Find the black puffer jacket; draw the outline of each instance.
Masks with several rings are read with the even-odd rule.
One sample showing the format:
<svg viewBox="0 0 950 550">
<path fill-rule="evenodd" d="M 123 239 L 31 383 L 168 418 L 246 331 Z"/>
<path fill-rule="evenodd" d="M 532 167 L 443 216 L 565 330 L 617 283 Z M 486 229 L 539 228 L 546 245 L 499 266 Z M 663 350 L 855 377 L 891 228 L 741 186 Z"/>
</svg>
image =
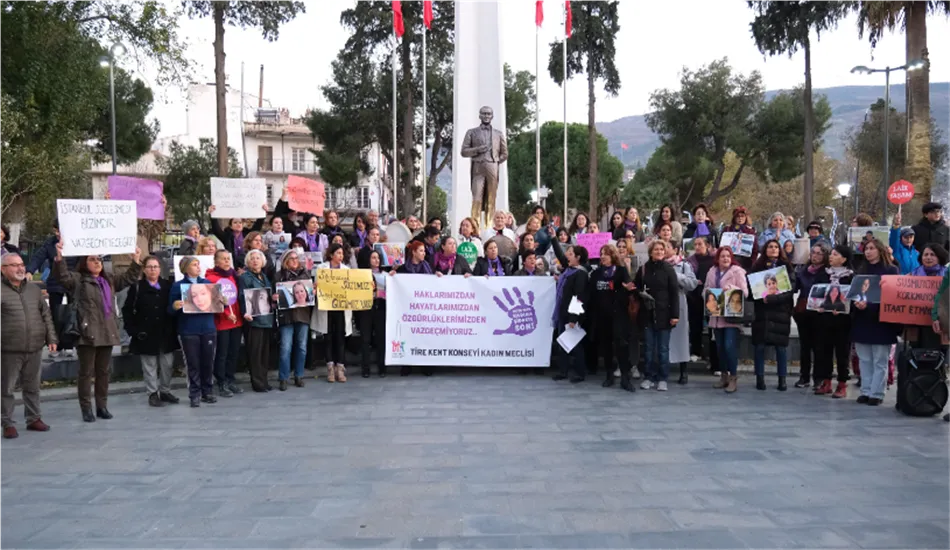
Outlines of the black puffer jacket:
<svg viewBox="0 0 950 550">
<path fill-rule="evenodd" d="M 131 353 L 139 355 L 155 355 L 172 352 L 180 348 L 177 336 L 177 317 L 167 314 L 167 309 L 172 281 L 165 279 L 159 279 L 160 289 L 154 288 L 143 278 L 138 283 L 131 286 L 122 310 L 123 314 L 124 328 L 131 338 L 129 349 Z"/>
<path fill-rule="evenodd" d="M 639 318 L 644 325 L 658 330 L 671 329 L 670 320 L 679 318 L 679 285 L 676 272 L 670 264 L 664 260 L 656 261 L 650 259 L 637 273 L 635 283 L 640 292 L 646 292 L 653 299 L 652 311 L 647 301 L 641 309 Z"/>
<path fill-rule="evenodd" d="M 931 222 L 924 216 L 920 222 L 912 227 L 915 233 L 914 247 L 922 254 L 927 244 L 934 243 L 938 244 L 947 249 L 950 244 L 950 229 L 943 218 L 935 223 Z"/>
<path fill-rule="evenodd" d="M 788 347 L 792 313 L 794 306 L 794 292 L 786 292 L 773 296 L 769 296 L 767 300 L 754 300 L 754 319 L 752 323 L 752 345 L 761 345 L 783 347 Z M 790 265 L 785 265 L 793 289 L 795 287 L 795 274 Z"/>
</svg>

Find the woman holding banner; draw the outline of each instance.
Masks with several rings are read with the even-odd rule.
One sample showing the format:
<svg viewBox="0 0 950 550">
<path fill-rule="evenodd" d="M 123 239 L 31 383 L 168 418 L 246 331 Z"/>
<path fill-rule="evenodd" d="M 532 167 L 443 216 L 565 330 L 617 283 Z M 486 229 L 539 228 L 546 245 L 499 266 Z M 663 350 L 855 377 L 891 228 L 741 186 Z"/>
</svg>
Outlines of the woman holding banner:
<svg viewBox="0 0 950 550">
<path fill-rule="evenodd" d="M 286 391 L 292 364 L 294 373 L 294 386 L 299 387 L 304 387 L 303 377 L 306 360 L 309 331 L 309 324 L 312 313 L 312 306 L 278 310 L 277 317 L 280 337 L 279 358 L 279 391 Z M 272 290 L 275 295 L 277 291 L 276 284 L 280 282 L 311 280 L 310 275 L 301 263 L 297 252 L 293 250 L 287 250 L 280 258 L 281 269 L 277 274 Z"/>
<path fill-rule="evenodd" d="M 317 332 L 326 335 L 327 379 L 329 383 L 338 382 L 343 383 L 347 382 L 345 366 L 345 339 L 352 334 L 352 312 L 348 310 L 344 311 L 328 311 L 314 308 L 311 319 L 311 328 Z M 332 243 L 326 251 L 327 265 L 322 267 L 332 269 L 349 269 L 344 260 L 344 251 L 343 246 L 337 243 Z"/>
<path fill-rule="evenodd" d="M 838 312 L 830 312 L 825 314 L 818 314 L 815 319 L 817 323 L 817 347 L 814 374 L 816 395 L 832 394 L 833 398 L 839 399 L 847 396 L 847 382 L 849 378 L 849 370 L 851 343 L 851 315 Z M 847 245 L 839 244 L 833 248 L 828 258 L 829 266 L 819 273 L 816 284 L 850 285 L 853 275 L 850 263 L 851 259 L 851 251 Z M 837 361 L 837 384 L 833 392 L 831 386 L 832 369 L 835 361 Z"/>
<path fill-rule="evenodd" d="M 209 313 L 183 314 L 183 285 L 198 284 L 211 284 L 211 281 L 200 276 L 201 267 L 198 258 L 190 255 L 180 259 L 179 266 L 183 278 L 173 284 L 169 296 L 168 312 L 176 317 L 179 342 L 181 346 L 188 376 L 188 383 L 190 406 L 196 408 L 200 406 L 200 402 L 216 403 L 217 399 L 213 394 L 213 372 L 217 339 L 213 314 Z"/>
<path fill-rule="evenodd" d="M 406 262 L 394 270 L 390 271 L 391 276 L 397 273 L 402 274 L 415 274 L 432 275 L 433 271 L 431 265 L 425 260 L 426 254 L 425 242 L 419 240 L 415 240 L 409 242 L 406 246 Z M 408 376 L 411 372 L 411 367 L 407 366 L 403 366 L 400 371 L 400 376 Z M 424 366 L 423 371 L 426 376 L 431 376 L 434 371 L 432 366 Z"/>
<path fill-rule="evenodd" d="M 851 336 L 858 357 L 861 374 L 861 393 L 856 402 L 874 406 L 879 405 L 884 399 L 888 378 L 889 359 L 892 347 L 896 342 L 901 326 L 879 321 L 881 305 L 864 302 L 854 302 L 852 314 L 852 329 Z M 865 263 L 858 275 L 898 275 L 899 271 L 887 249 L 880 240 L 875 238 L 868 241 L 864 248 Z"/>
<path fill-rule="evenodd" d="M 63 245 L 61 241 L 56 246 L 56 254 L 52 273 L 68 293 L 70 303 L 75 301 L 77 309 L 77 328 L 80 333 L 77 347 L 80 366 L 77 389 L 83 418 L 85 422 L 94 422 L 96 418 L 109 419 L 113 417 L 107 408 L 110 369 L 113 347 L 120 345 L 119 332 L 116 316 L 115 294 L 134 283 L 141 277 L 142 271 L 140 263 L 141 250 L 137 248 L 132 256 L 132 261 L 125 273 L 117 277 L 104 271 L 101 256 L 91 255 L 79 258 L 76 272 L 69 272 L 62 255 Z M 96 412 L 93 416 L 90 386 L 95 377 L 95 398 Z"/>
<path fill-rule="evenodd" d="M 485 244 L 485 256 L 477 259 L 476 264 L 473 270 L 473 275 L 490 277 L 511 275 L 512 271 L 511 266 L 511 262 L 509 258 L 499 256 L 498 243 L 493 239 L 489 239 Z"/>
<path fill-rule="evenodd" d="M 767 347 L 774 347 L 778 372 L 777 391 L 787 391 L 787 350 L 789 342 L 794 295 L 791 291 L 779 294 L 764 294 L 762 298 L 754 301 L 754 319 L 752 325 L 752 341 L 754 348 L 754 364 L 757 390 L 767 390 L 764 372 L 765 352 Z M 764 242 L 763 253 L 757 260 L 752 269 L 753 273 L 770 270 L 779 267 L 785 268 L 793 288 L 795 275 L 778 239 L 773 238 Z"/>
<path fill-rule="evenodd" d="M 218 284 L 231 290 L 228 294 L 234 296 L 235 302 L 230 299 L 223 312 L 214 314 L 214 322 L 216 330 L 216 353 L 214 359 L 214 374 L 219 397 L 229 398 L 236 394 L 240 394 L 244 391 L 237 385 L 235 377 L 243 334 L 243 320 L 240 305 L 235 303 L 238 299 L 243 303 L 243 293 L 238 292 L 239 285 L 237 272 L 233 269 L 231 253 L 226 250 L 221 250 L 214 253 L 214 267 L 206 271 L 205 278 L 214 284 Z"/>
<path fill-rule="evenodd" d="M 724 389 L 728 394 L 737 391 L 737 374 L 740 326 L 730 321 L 726 316 L 712 316 L 709 320 L 709 325 L 714 331 L 718 358 L 723 369 L 720 380 L 715 384 L 713 388 Z M 744 296 L 748 297 L 748 288 L 745 271 L 741 266 L 736 264 L 732 251 L 726 247 L 721 247 L 716 254 L 716 266 L 711 269 L 707 275 L 705 283 L 705 289 L 740 290 Z"/>
<path fill-rule="evenodd" d="M 274 389 L 268 384 L 267 375 L 270 360 L 271 334 L 274 323 L 274 317 L 272 313 L 254 317 L 246 309 L 246 302 L 240 299 L 239 303 L 242 315 L 248 327 L 246 341 L 247 359 L 250 370 L 252 389 L 256 392 L 266 392 Z M 244 291 L 250 289 L 271 289 L 271 281 L 264 272 L 266 258 L 261 250 L 250 250 L 245 259 L 246 270 L 238 279 L 240 290 L 238 294 L 243 297 Z"/>
<path fill-rule="evenodd" d="M 439 250 L 435 252 L 433 260 L 434 270 L 437 276 L 448 275 L 463 275 L 468 278 L 473 273 L 466 259 L 457 253 L 457 245 L 455 240 L 452 236 L 447 236 L 442 239 Z"/>
<path fill-rule="evenodd" d="M 481 257 L 484 253 L 482 241 L 479 237 L 478 224 L 473 218 L 467 217 L 462 220 L 459 227 L 459 243 L 469 242 L 476 246 L 477 256 Z"/>
</svg>

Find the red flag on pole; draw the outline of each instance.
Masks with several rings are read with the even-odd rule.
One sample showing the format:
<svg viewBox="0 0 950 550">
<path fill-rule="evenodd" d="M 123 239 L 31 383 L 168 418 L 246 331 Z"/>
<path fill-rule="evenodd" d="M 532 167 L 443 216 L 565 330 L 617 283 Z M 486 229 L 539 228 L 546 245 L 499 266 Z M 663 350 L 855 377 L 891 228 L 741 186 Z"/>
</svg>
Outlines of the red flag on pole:
<svg viewBox="0 0 950 550">
<path fill-rule="evenodd" d="M 399 0 L 392 0 L 393 18 L 393 25 L 394 31 L 397 37 L 402 37 L 404 33 L 404 25 L 401 1 Z"/>
<path fill-rule="evenodd" d="M 427 28 L 431 31 L 431 24 L 433 20 L 432 0 L 424 0 L 424 23 Z"/>
<path fill-rule="evenodd" d="M 536 0 L 536 25 L 541 28 L 543 21 L 543 0 Z"/>
<path fill-rule="evenodd" d="M 565 29 L 566 37 L 570 38 L 572 31 L 572 19 L 571 4 L 570 0 L 565 0 L 566 17 L 565 22 Z"/>
<path fill-rule="evenodd" d="M 627 150 L 629 148 L 627 144 L 623 142 L 622 142 L 621 146 L 623 150 Z"/>
</svg>

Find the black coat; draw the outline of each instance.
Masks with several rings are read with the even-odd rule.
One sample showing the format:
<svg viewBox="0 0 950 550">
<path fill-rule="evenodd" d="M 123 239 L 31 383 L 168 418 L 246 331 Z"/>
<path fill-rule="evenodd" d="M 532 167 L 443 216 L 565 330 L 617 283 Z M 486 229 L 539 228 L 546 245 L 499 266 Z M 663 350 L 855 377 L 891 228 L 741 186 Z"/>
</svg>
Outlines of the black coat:
<svg viewBox="0 0 950 550">
<path fill-rule="evenodd" d="M 947 249 L 950 247 L 950 229 L 943 218 L 935 224 L 930 222 L 925 216 L 920 222 L 912 227 L 915 233 L 914 247 L 922 254 L 927 244 L 934 243 L 938 244 Z"/>
<path fill-rule="evenodd" d="M 376 247 L 367 245 L 359 249 L 356 255 L 357 267 L 361 269 L 366 269 L 370 268 L 370 256 Z"/>
<path fill-rule="evenodd" d="M 753 345 L 762 345 L 782 347 L 788 347 L 792 313 L 794 306 L 794 292 L 786 292 L 775 296 L 770 296 L 767 301 L 761 300 L 754 300 L 754 317 L 751 329 L 752 341 Z M 786 268 L 793 288 L 795 287 L 795 272 L 788 264 Z"/>
<path fill-rule="evenodd" d="M 472 270 L 472 274 L 478 276 L 489 275 L 489 264 L 487 258 L 483 257 L 478 257 L 475 266 Z M 501 262 L 502 268 L 505 275 L 509 276 L 513 274 L 512 263 L 510 259 L 499 255 L 498 258 Z"/>
<path fill-rule="evenodd" d="M 670 320 L 679 318 L 679 285 L 676 272 L 672 266 L 664 260 L 658 261 L 650 260 L 638 271 L 635 281 L 637 288 L 642 292 L 648 293 L 653 299 L 652 313 L 648 306 L 641 307 L 639 318 L 644 325 L 660 330 L 671 329 Z"/>
<path fill-rule="evenodd" d="M 167 309 L 172 282 L 167 279 L 159 279 L 160 289 L 155 289 L 143 278 L 129 288 L 128 294 L 122 310 L 125 330 L 131 337 L 129 348 L 131 353 L 141 355 L 157 355 L 161 353 L 167 353 L 180 349 L 177 337 L 177 318 L 168 314 Z"/>
<path fill-rule="evenodd" d="M 451 273 L 443 273 L 443 275 L 464 275 L 468 273 L 472 273 L 472 270 L 467 261 L 462 255 L 456 254 L 456 259 L 452 268 Z M 437 267 L 433 267 L 433 271 L 434 273 L 438 271 Z"/>
<path fill-rule="evenodd" d="M 228 222 L 228 220 L 223 220 L 213 219 L 210 225 L 212 233 L 221 241 L 225 249 L 232 253 L 234 259 L 235 267 L 244 268 L 244 254 L 239 257 L 235 254 L 234 232 L 229 228 L 222 228 L 219 224 Z M 264 217 L 256 220 L 250 228 L 246 227 L 242 228 L 242 233 L 245 237 L 251 232 L 256 231 L 260 231 L 263 226 Z"/>
<path fill-rule="evenodd" d="M 716 249 L 718 246 L 718 236 L 716 231 L 709 222 L 704 222 L 709 231 L 708 235 L 704 236 L 711 247 Z M 696 237 L 696 232 L 698 225 L 696 222 L 691 222 L 686 227 L 683 235 L 683 239 L 691 239 Z"/>
<path fill-rule="evenodd" d="M 603 267 L 599 267 L 592 272 L 589 277 L 590 312 L 595 324 L 602 320 L 608 322 L 625 322 L 629 319 L 628 306 L 630 292 L 622 285 L 631 281 L 629 274 L 624 266 L 617 266 L 614 270 L 612 277 L 607 278 Z"/>
</svg>

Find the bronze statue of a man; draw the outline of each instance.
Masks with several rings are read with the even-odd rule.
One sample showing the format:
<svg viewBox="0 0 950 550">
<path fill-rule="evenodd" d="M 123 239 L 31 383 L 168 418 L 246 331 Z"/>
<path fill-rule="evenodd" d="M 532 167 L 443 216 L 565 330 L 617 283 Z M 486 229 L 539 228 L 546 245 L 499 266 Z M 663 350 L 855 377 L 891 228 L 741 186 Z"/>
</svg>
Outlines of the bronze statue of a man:
<svg viewBox="0 0 950 550">
<path fill-rule="evenodd" d="M 508 155 L 506 137 L 504 133 L 492 128 L 493 110 L 486 105 L 479 110 L 480 126 L 467 130 L 461 146 L 461 156 L 471 159 L 472 205 L 472 218 L 481 221 L 483 211 L 486 219 L 494 212 L 498 183 L 498 174 L 499 164 L 506 162 Z"/>
</svg>

